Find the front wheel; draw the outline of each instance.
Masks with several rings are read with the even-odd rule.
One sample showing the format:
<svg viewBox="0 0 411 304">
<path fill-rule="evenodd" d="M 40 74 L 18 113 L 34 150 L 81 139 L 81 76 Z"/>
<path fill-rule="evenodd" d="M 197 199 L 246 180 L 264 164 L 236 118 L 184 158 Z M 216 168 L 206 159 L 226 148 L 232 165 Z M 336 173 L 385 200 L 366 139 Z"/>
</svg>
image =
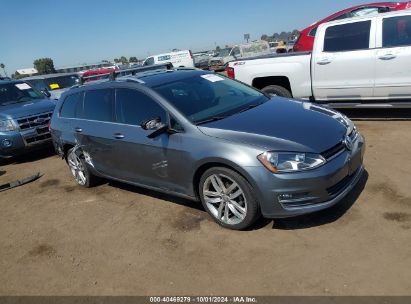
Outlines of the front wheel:
<svg viewBox="0 0 411 304">
<path fill-rule="evenodd" d="M 261 90 L 265 93 L 272 97 L 276 96 L 288 98 L 292 98 L 292 96 L 291 92 L 287 89 L 281 86 L 274 85 L 270 85 L 270 86 L 265 87 Z"/>
<path fill-rule="evenodd" d="M 204 207 L 214 220 L 223 227 L 235 230 L 243 230 L 251 226 L 260 216 L 259 206 L 257 201 L 252 194 L 252 189 L 248 182 L 238 173 L 228 168 L 220 167 L 222 168 L 211 168 L 204 173 L 200 180 L 199 188 L 200 198 Z"/>
</svg>

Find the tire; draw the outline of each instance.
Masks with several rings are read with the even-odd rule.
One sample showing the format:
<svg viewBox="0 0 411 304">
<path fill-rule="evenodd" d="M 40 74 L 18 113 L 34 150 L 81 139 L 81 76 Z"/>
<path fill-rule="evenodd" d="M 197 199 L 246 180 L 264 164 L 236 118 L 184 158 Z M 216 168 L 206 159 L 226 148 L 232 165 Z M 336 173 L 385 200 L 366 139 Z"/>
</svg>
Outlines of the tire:
<svg viewBox="0 0 411 304">
<path fill-rule="evenodd" d="M 97 184 L 99 180 L 99 178 L 91 173 L 87 166 L 86 161 L 85 163 L 85 158 L 81 150 L 72 148 L 67 152 L 66 161 L 73 176 L 76 182 L 82 187 L 89 188 Z"/>
<path fill-rule="evenodd" d="M 243 176 L 232 170 L 224 167 L 215 167 L 207 170 L 202 176 L 199 183 L 199 192 L 201 201 L 205 209 L 216 222 L 223 227 L 234 230 L 245 230 L 255 223 L 256 220 L 260 218 L 260 210 L 259 205 L 253 194 L 252 188 L 249 183 L 245 180 Z M 224 186 L 222 191 L 221 184 Z"/>
<path fill-rule="evenodd" d="M 270 85 L 270 86 L 265 87 L 261 90 L 265 93 L 271 96 L 278 96 L 288 98 L 292 98 L 292 96 L 291 92 L 287 89 L 281 86 L 274 85 Z"/>
</svg>

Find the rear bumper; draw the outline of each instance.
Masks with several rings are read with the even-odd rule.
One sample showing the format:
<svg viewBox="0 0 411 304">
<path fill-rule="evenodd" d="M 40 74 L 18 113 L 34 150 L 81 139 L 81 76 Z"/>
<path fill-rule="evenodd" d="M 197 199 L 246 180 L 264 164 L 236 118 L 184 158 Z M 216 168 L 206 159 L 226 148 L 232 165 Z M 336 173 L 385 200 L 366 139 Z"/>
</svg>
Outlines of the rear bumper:
<svg viewBox="0 0 411 304">
<path fill-rule="evenodd" d="M 363 138 L 359 136 L 352 151 L 345 151 L 319 168 L 304 172 L 289 174 L 272 174 L 265 167 L 257 168 L 249 168 L 248 172 L 252 177 L 256 196 L 258 198 L 263 216 L 267 218 L 282 218 L 291 217 L 314 212 L 328 208 L 340 202 L 355 186 L 361 178 L 364 172 L 363 161 L 365 143 Z"/>
</svg>

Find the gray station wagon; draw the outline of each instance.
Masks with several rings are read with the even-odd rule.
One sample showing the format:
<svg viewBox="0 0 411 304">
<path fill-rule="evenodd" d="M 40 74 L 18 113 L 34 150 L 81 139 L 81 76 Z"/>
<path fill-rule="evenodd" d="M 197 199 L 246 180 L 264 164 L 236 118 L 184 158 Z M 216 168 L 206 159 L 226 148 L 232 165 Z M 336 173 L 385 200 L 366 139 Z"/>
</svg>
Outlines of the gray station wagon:
<svg viewBox="0 0 411 304">
<path fill-rule="evenodd" d="M 118 77 L 113 72 L 111 80 L 79 85 L 63 93 L 52 116 L 51 127 L 52 138 L 57 152 L 65 158 L 76 182 L 82 186 L 89 187 L 99 178 L 103 177 L 199 201 L 216 222 L 225 227 L 240 230 L 251 226 L 261 214 L 267 218 L 289 217 L 322 210 L 339 202 L 358 182 L 363 172 L 364 140 L 350 120 L 338 112 L 315 104 L 276 97 L 272 98 L 248 86 L 220 75 L 195 69 L 168 69 L 161 66 L 149 71 L 143 68 L 135 69 L 133 75 Z"/>
</svg>

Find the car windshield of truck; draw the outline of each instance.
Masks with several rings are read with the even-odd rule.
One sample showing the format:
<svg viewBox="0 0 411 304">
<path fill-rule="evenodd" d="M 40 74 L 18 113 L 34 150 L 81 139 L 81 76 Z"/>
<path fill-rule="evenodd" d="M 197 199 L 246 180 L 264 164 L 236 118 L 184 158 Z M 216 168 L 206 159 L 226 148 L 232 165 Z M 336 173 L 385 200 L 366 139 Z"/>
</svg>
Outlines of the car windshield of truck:
<svg viewBox="0 0 411 304">
<path fill-rule="evenodd" d="M 46 79 L 47 87 L 48 90 L 55 90 L 69 88 L 75 85 L 80 83 L 80 77 L 77 75 L 69 75 L 65 76 L 62 76 L 50 78 Z"/>
<path fill-rule="evenodd" d="M 237 113 L 246 111 L 254 107 L 256 107 L 269 100 L 264 94 L 252 88 L 238 82 L 216 74 L 203 74 L 171 82 L 153 87 L 153 89 L 161 95 L 183 114 L 189 120 L 194 124 L 198 125 L 215 120 L 219 120 Z"/>
<path fill-rule="evenodd" d="M 226 57 L 230 55 L 231 49 L 232 48 L 226 48 L 228 49 L 223 49 L 219 51 L 218 56 L 221 57 Z"/>
<path fill-rule="evenodd" d="M 6 106 L 6 105 L 29 101 L 42 99 L 46 98 L 40 92 L 34 89 L 25 83 L 9 83 L 5 84 L 0 84 L 0 106 Z"/>
</svg>

